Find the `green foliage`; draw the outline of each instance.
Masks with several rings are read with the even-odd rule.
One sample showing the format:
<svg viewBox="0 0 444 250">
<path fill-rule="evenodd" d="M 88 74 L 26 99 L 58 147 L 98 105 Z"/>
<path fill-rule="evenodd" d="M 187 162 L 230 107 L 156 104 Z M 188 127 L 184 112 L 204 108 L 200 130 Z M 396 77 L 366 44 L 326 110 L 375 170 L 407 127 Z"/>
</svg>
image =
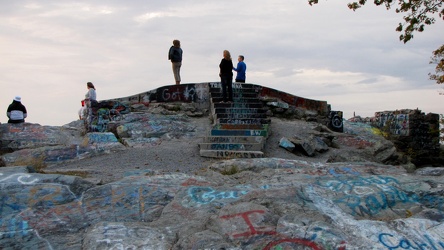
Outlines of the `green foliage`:
<svg viewBox="0 0 444 250">
<path fill-rule="evenodd" d="M 434 51 L 433 50 L 433 55 L 431 58 L 430 64 L 436 64 L 435 72 L 434 74 L 430 73 L 429 74 L 429 79 L 432 80 L 436 81 L 437 84 L 443 84 L 444 82 L 444 45 L 441 46 L 441 47 Z"/>
<path fill-rule="evenodd" d="M 403 20 L 404 18 L 404 23 L 399 23 L 395 30 L 398 32 L 404 32 L 400 35 L 399 39 L 405 43 L 412 39 L 414 32 L 423 32 L 425 29 L 425 25 L 429 25 L 434 24 L 436 20 L 434 16 L 437 14 L 440 19 L 444 20 L 444 13 L 443 0 L 398 0 L 397 2 L 394 0 L 374 0 L 374 4 L 377 6 L 383 5 L 388 10 L 395 6 L 395 13 L 404 13 Z M 434 81 L 438 84 L 444 83 L 444 44 L 439 49 L 435 50 L 430 64 L 437 64 L 434 74 L 429 73 L 429 79 Z M 367 0 L 359 0 L 355 2 L 348 3 L 348 7 L 352 10 L 355 11 L 363 6 L 367 3 Z M 308 0 L 309 5 L 318 4 L 319 0 Z"/>
<path fill-rule="evenodd" d="M 443 0 L 398 0 L 398 3 L 394 0 L 374 0 L 374 4 L 377 6 L 385 6 L 388 11 L 396 4 L 395 13 L 405 13 L 404 18 L 404 23 L 399 23 L 396 29 L 396 31 L 404 33 L 400 35 L 399 39 L 405 43 L 412 39 L 414 31 L 420 32 L 424 31 L 426 25 L 430 25 L 436 22 L 434 15 L 438 13 L 439 18 L 444 20 L 444 15 Z M 367 0 L 361 0 L 347 4 L 349 8 L 354 11 L 360 8 L 366 4 Z M 308 0 L 309 5 L 317 4 L 319 0 Z"/>
<path fill-rule="evenodd" d="M 444 115 L 442 114 L 440 114 L 440 119 L 439 124 L 440 122 L 440 129 L 439 127 L 440 133 L 440 142 L 443 143 L 444 143 Z"/>
</svg>

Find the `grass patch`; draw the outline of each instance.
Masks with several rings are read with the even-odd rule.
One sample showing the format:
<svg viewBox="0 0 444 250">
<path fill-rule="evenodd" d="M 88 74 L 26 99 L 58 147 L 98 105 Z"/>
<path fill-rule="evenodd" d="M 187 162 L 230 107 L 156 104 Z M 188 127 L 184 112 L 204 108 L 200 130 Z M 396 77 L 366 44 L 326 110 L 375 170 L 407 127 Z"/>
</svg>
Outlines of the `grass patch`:
<svg viewBox="0 0 444 250">
<path fill-rule="evenodd" d="M 14 164 L 17 166 L 26 166 L 31 167 L 38 173 L 43 173 L 43 168 L 44 170 L 47 166 L 46 162 L 44 162 L 43 157 L 38 157 L 34 158 L 30 158 L 30 159 L 16 161 Z"/>
<path fill-rule="evenodd" d="M 221 173 L 223 175 L 232 175 L 236 174 L 240 172 L 239 168 L 236 166 L 234 165 L 230 167 L 230 168 L 222 170 Z"/>
<path fill-rule="evenodd" d="M 79 177 L 83 178 L 87 178 L 88 177 L 88 173 L 85 171 L 78 171 L 75 170 L 71 171 L 61 171 L 49 172 L 45 172 L 45 174 L 54 174 L 67 175 Z"/>
</svg>

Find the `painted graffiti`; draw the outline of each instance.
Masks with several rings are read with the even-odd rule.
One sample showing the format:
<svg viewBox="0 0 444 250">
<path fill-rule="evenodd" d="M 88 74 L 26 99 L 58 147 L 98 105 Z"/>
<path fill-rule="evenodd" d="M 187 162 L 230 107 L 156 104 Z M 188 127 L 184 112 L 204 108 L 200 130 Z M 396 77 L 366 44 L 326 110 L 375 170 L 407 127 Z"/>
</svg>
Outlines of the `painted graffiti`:
<svg viewBox="0 0 444 250">
<path fill-rule="evenodd" d="M 197 100 L 197 95 L 195 87 L 195 85 L 191 84 L 188 84 L 184 85 L 176 85 L 168 86 L 160 88 L 157 89 L 157 100 L 161 102 L 174 102 L 178 101 L 187 102 L 193 102 Z"/>
<path fill-rule="evenodd" d="M 35 177 L 34 177 L 30 174 L 22 173 L 18 173 L 16 174 L 12 174 L 7 176 L 7 177 L 0 179 L 0 184 L 1 182 L 5 182 L 8 180 L 16 181 L 21 184 L 26 185 L 32 184 L 38 181 L 39 179 Z M 0 173 L 0 178 L 5 174 L 1 173 Z"/>
<path fill-rule="evenodd" d="M 252 147 L 251 145 L 237 144 L 211 144 L 211 150 L 246 150 Z"/>
<path fill-rule="evenodd" d="M 394 236 L 394 235 L 387 233 L 381 233 L 378 238 L 380 243 L 390 250 L 397 249 L 432 249 L 436 250 L 440 249 L 444 249 L 444 242 L 440 240 L 435 239 L 427 234 L 423 234 L 420 239 L 409 239 L 405 237 Z"/>
<path fill-rule="evenodd" d="M 376 215 L 383 210 L 392 208 L 399 204 L 412 203 L 420 203 L 427 207 L 437 209 L 440 213 L 444 212 L 444 199 L 439 196 L 431 194 L 425 194 L 419 195 L 413 192 L 408 192 L 398 187 L 401 185 L 398 180 L 392 177 L 384 176 L 375 176 L 363 177 L 357 172 L 349 168 L 340 168 L 336 169 L 330 169 L 328 173 L 335 178 L 319 178 L 316 182 L 317 185 L 335 192 L 339 192 L 346 195 L 333 201 L 338 204 L 342 204 L 349 208 L 352 215 L 366 216 L 367 215 L 371 216 Z"/>
<path fill-rule="evenodd" d="M 398 184 L 400 183 L 396 179 L 392 177 L 382 176 L 358 177 L 351 177 L 339 175 L 334 172 L 334 174 L 336 174 L 336 178 L 332 179 L 324 178 L 316 180 L 318 181 L 315 183 L 322 187 L 324 187 L 336 192 L 341 192 L 345 194 L 349 194 L 353 192 L 357 194 L 364 194 L 369 192 L 365 190 L 373 189 L 371 188 L 375 185 Z M 331 170 L 330 175 L 334 171 Z"/>
<path fill-rule="evenodd" d="M 339 204 L 344 204 L 349 207 L 353 215 L 358 215 L 363 216 L 368 215 L 372 216 L 378 214 L 380 211 L 391 208 L 395 206 L 400 203 L 419 202 L 419 197 L 415 194 L 410 194 L 398 189 L 394 187 L 387 187 L 384 191 L 380 191 L 376 193 L 362 196 L 356 195 L 347 195 L 339 199 L 336 199 L 335 202 Z"/>
<path fill-rule="evenodd" d="M 217 157 L 225 157 L 242 158 L 259 158 L 263 157 L 262 154 L 258 154 L 251 152 L 239 152 L 221 151 L 216 151 Z"/>
<path fill-rule="evenodd" d="M 247 190 L 235 191 L 217 191 L 210 187 L 193 187 L 188 190 L 189 197 L 190 196 L 194 201 L 194 202 L 202 204 L 207 204 L 213 202 L 211 201 L 226 199 L 237 199 L 242 196 L 248 193 L 248 191 Z"/>
<path fill-rule="evenodd" d="M 0 231 L 0 238 L 12 238 L 16 236 L 17 235 L 19 235 L 23 237 L 28 235 L 28 234 L 31 230 L 29 227 L 28 222 L 20 219 L 12 218 L 5 223 L 7 223 L 6 227 L 7 231 L 3 232 Z M 0 225 L 3 225 L 4 221 L 0 218 Z"/>
<path fill-rule="evenodd" d="M 251 219 L 253 217 L 257 217 L 256 213 L 257 214 L 263 214 L 266 212 L 262 210 L 251 210 L 253 211 L 249 211 L 241 213 L 226 215 L 219 217 L 222 219 L 230 220 L 231 219 L 239 219 L 243 220 L 246 224 L 248 228 L 248 230 L 244 232 L 241 232 L 232 234 L 233 239 L 234 238 L 243 237 L 250 237 L 256 235 L 272 235 L 276 234 L 274 228 L 266 227 L 255 227 Z"/>
<path fill-rule="evenodd" d="M 381 128 L 387 125 L 389 125 L 390 133 L 393 134 L 398 135 L 409 136 L 409 116 L 408 114 L 404 114 L 397 112 L 376 112 L 375 114 L 376 122 L 378 127 Z"/>
<path fill-rule="evenodd" d="M 330 249 L 344 250 L 346 249 L 344 241 L 337 245 L 330 240 L 327 242 L 328 248 L 323 247 L 322 243 L 316 243 L 315 240 L 320 241 L 321 239 L 317 233 L 331 235 L 337 238 L 339 237 L 335 234 L 322 228 L 315 228 L 315 233 L 311 234 L 311 237 L 307 238 L 288 237 L 285 235 L 280 234 L 276 232 L 275 227 L 271 226 L 264 226 L 260 227 L 256 224 L 263 221 L 262 217 L 266 212 L 263 210 L 253 210 L 245 212 L 221 216 L 220 219 L 235 221 L 241 224 L 245 223 L 244 227 L 246 231 L 236 231 L 231 234 L 231 238 L 250 238 L 250 240 L 261 239 L 257 236 L 271 236 L 263 250 L 282 249 L 292 249 L 295 247 L 305 246 L 315 250 Z"/>
<path fill-rule="evenodd" d="M 343 121 L 343 113 L 340 111 L 330 111 L 329 116 L 328 114 L 329 121 L 328 126 L 329 124 L 329 128 L 330 128 L 334 131 L 339 132 L 343 132 L 343 126 L 344 128 Z"/>
<path fill-rule="evenodd" d="M 294 106 L 304 108 L 308 110 L 312 110 L 320 112 L 322 114 L 326 113 L 328 109 L 327 104 L 327 102 L 323 101 L 318 101 L 304 98 L 296 96 L 283 92 L 273 89 L 265 87 L 261 87 L 260 94 L 258 95 L 263 96 L 265 96 L 278 98 L 282 100 L 284 102 Z"/>
</svg>

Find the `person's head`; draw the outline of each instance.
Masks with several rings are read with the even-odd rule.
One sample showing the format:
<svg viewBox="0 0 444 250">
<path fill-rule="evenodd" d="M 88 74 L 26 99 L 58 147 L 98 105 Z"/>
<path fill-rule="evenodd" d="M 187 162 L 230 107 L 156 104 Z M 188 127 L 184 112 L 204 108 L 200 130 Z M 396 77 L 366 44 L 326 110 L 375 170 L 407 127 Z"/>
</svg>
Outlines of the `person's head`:
<svg viewBox="0 0 444 250">
<path fill-rule="evenodd" d="M 88 89 L 92 88 L 95 89 L 94 85 L 92 84 L 94 83 L 88 82 L 87 83 L 87 87 Z"/>
<path fill-rule="evenodd" d="M 21 102 L 21 97 L 19 96 L 15 96 L 13 100 L 17 102 Z"/>
<path fill-rule="evenodd" d="M 244 56 L 243 55 L 239 55 L 238 58 L 238 60 L 239 62 L 244 61 Z"/>
<path fill-rule="evenodd" d="M 223 53 L 223 55 L 224 59 L 229 60 L 231 60 L 231 55 L 229 51 L 228 50 L 224 50 Z"/>
<path fill-rule="evenodd" d="M 180 41 L 176 39 L 177 40 L 173 40 L 173 43 L 174 47 L 180 47 Z"/>
</svg>

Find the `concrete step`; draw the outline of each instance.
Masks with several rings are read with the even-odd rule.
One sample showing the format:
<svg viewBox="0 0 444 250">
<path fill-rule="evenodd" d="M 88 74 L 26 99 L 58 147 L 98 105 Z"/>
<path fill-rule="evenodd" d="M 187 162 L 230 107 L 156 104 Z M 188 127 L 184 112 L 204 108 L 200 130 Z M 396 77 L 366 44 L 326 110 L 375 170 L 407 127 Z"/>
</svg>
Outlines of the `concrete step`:
<svg viewBox="0 0 444 250">
<path fill-rule="evenodd" d="M 199 143 L 199 148 L 202 150 L 222 150 L 241 151 L 260 151 L 264 148 L 262 143 Z"/>
<path fill-rule="evenodd" d="M 260 143 L 264 144 L 265 142 L 265 138 L 261 136 L 209 136 L 203 138 L 203 143 Z"/>
<path fill-rule="evenodd" d="M 243 129 L 239 130 L 225 129 L 213 129 L 210 131 L 210 135 L 213 136 L 259 136 L 268 137 L 268 131 L 266 130 L 251 130 Z"/>
<path fill-rule="evenodd" d="M 238 158 L 260 158 L 264 157 L 264 153 L 260 151 L 240 151 L 220 150 L 200 150 L 200 156 L 204 157 L 219 158 L 227 159 Z"/>
<path fill-rule="evenodd" d="M 223 124 L 269 124 L 271 123 L 271 119 L 259 118 L 250 118 L 234 119 L 224 118 L 220 118 L 218 119 L 217 119 L 216 123 Z"/>
<path fill-rule="evenodd" d="M 267 118 L 267 116 L 265 113 L 245 114 L 235 114 L 237 113 L 231 114 L 224 113 L 220 113 L 218 114 L 214 114 L 214 116 L 212 116 L 216 119 L 214 120 L 226 118 L 227 119 L 245 119 L 262 118 Z"/>
<path fill-rule="evenodd" d="M 228 130 L 267 130 L 269 129 L 269 125 L 267 124 L 215 124 L 212 129 L 216 129 L 221 130 L 223 129 Z"/>
<path fill-rule="evenodd" d="M 263 104 L 258 102 L 259 103 L 246 103 L 235 102 L 231 103 L 214 103 L 214 108 L 263 108 Z"/>
<path fill-rule="evenodd" d="M 251 84 L 237 83 L 233 83 L 232 88 L 233 86 L 233 91 L 252 92 L 257 92 L 261 90 Z M 221 84 L 219 83 L 214 84 L 210 85 L 210 92 L 216 92 L 221 91 Z"/>
<path fill-rule="evenodd" d="M 234 103 L 261 103 L 261 101 L 259 99 L 255 98 L 234 98 Z M 222 97 L 213 97 L 212 99 L 211 97 L 212 103 L 218 103 L 224 100 L 223 99 Z"/>
<path fill-rule="evenodd" d="M 234 114 L 253 114 L 260 113 L 264 113 L 268 110 L 261 108 L 215 108 L 214 111 L 214 113 L 219 114 L 223 113 Z"/>
<path fill-rule="evenodd" d="M 224 100 L 222 99 L 221 83 L 209 83 L 210 89 L 210 93 L 211 115 L 215 124 L 210 132 L 209 136 L 204 138 L 203 142 L 199 144 L 201 157 L 221 158 L 225 159 L 236 158 L 259 158 L 264 157 L 263 149 L 269 132 L 269 125 L 271 120 L 267 118 L 266 113 L 267 109 L 265 109 L 262 101 L 257 98 L 261 89 L 251 84 L 237 83 L 233 83 L 233 103 L 219 103 Z"/>
</svg>

